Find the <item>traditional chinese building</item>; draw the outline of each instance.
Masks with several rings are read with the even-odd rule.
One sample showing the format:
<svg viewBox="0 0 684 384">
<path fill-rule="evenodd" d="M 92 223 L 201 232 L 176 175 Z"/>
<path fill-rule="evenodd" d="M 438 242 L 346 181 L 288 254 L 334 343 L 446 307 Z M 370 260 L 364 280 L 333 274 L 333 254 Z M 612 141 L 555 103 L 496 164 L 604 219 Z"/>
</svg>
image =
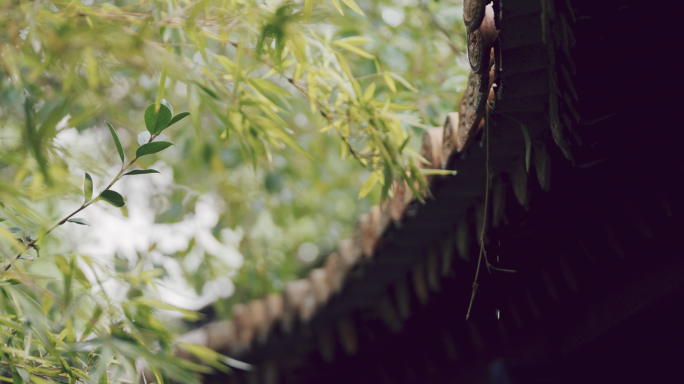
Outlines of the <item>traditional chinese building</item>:
<svg viewBox="0 0 684 384">
<path fill-rule="evenodd" d="M 361 217 L 352 240 L 344 241 L 309 278 L 288 283 L 282 293 L 233 307 L 234 321 L 208 324 L 185 335 L 185 340 L 199 343 L 256 366 L 252 371 L 239 371 L 205 378 L 206 383 L 540 383 L 655 382 L 678 377 L 676 361 L 684 341 L 684 255 L 679 244 L 684 228 L 684 157 L 674 91 L 676 47 L 668 37 L 671 21 L 664 4 L 621 0 L 496 0 L 488 5 L 482 0 L 465 0 L 464 13 L 472 72 L 456 113 L 449 114 L 444 126 L 425 133 L 422 153 L 435 167 L 458 171 L 457 176 L 431 177 L 432 198 L 423 205 L 412 198 L 404 186 L 398 185 L 390 202 Z M 480 242 L 483 225 L 486 229 L 483 253 Z M 479 276 L 473 296 L 473 285 L 479 263 Z M 474 297 L 469 319 L 465 316 Z"/>
</svg>

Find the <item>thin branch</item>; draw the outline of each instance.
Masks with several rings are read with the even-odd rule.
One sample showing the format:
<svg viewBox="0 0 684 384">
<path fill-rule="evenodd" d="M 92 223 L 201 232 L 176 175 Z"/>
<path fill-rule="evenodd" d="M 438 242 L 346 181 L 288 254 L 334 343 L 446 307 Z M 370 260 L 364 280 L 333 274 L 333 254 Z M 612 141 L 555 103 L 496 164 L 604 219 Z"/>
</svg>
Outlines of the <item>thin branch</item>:
<svg viewBox="0 0 684 384">
<path fill-rule="evenodd" d="M 484 208 L 484 214 L 481 234 L 480 239 L 480 250 L 476 272 L 472 290 L 471 298 L 466 317 L 467 321 L 469 318 L 470 314 L 475 297 L 478 286 L 478 279 L 483 256 L 484 254 L 486 259 L 486 253 L 484 247 L 484 239 L 487 221 L 487 215 L 489 195 L 490 185 L 489 147 L 489 105 L 486 101 L 485 107 L 486 111 L 485 118 L 486 162 L 486 186 Z M 490 266 L 487 260 L 487 268 L 491 267 Z"/>
<path fill-rule="evenodd" d="M 95 198 L 83 204 L 83 205 L 60 221 L 48 230 L 46 231 L 45 235 L 49 234 L 58 227 L 64 224 L 69 219 L 89 206 L 99 200 Z M 136 156 L 127 164 L 126 164 L 103 191 L 109 190 L 123 175 L 123 173 L 139 158 Z M 5 267 L 3 272 L 9 270 L 12 266 L 21 256 L 25 252 L 35 244 L 40 238 L 36 238 L 31 241 L 25 244 L 24 249 Z M 151 143 L 159 134 L 155 134 L 150 137 L 147 143 Z"/>
</svg>

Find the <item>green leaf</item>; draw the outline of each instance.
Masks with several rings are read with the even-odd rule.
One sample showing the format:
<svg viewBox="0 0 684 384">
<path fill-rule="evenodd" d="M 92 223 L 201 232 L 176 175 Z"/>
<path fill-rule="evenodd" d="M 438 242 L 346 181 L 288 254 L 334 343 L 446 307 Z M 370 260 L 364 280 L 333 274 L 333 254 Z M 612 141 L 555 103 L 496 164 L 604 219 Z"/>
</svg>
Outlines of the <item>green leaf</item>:
<svg viewBox="0 0 684 384">
<path fill-rule="evenodd" d="M 167 127 L 172 118 L 172 114 L 169 108 L 162 104 L 160 104 L 158 112 L 155 112 L 155 104 L 150 104 L 145 111 L 144 118 L 146 127 L 148 131 L 152 134 L 159 133 Z"/>
<path fill-rule="evenodd" d="M 333 3 L 335 7 L 340 13 L 342 15 L 344 15 L 344 13 L 338 1 L 339 0 L 332 0 Z"/>
<path fill-rule="evenodd" d="M 333 42 L 333 44 L 334 44 L 351 52 L 355 53 L 360 56 L 370 59 L 374 59 L 376 57 L 372 55 L 357 47 L 339 40 Z"/>
<path fill-rule="evenodd" d="M 107 202 L 116 207 L 121 207 L 125 205 L 125 203 L 122 196 L 118 193 L 114 191 L 110 190 L 105 190 L 100 194 L 99 199 L 103 200 Z"/>
<path fill-rule="evenodd" d="M 343 2 L 353 10 L 359 14 L 363 16 L 365 16 L 363 12 L 354 0 L 342 0 Z"/>
<path fill-rule="evenodd" d="M 182 112 L 172 118 L 170 122 L 168 123 L 167 128 L 172 125 L 176 123 L 191 114 L 188 112 Z"/>
<path fill-rule="evenodd" d="M 368 195 L 374 186 L 377 182 L 380 176 L 378 172 L 372 172 L 361 188 L 357 199 L 361 199 Z"/>
<path fill-rule="evenodd" d="M 314 0 L 305 0 L 304 11 L 304 20 L 307 21 L 308 21 L 311 15 L 314 3 Z"/>
<path fill-rule="evenodd" d="M 86 220 L 82 218 L 71 218 L 66 221 L 82 225 L 90 226 L 90 223 Z"/>
<path fill-rule="evenodd" d="M 23 230 L 22 228 L 16 227 L 9 227 L 8 230 L 12 233 L 22 232 Z"/>
<path fill-rule="evenodd" d="M 387 85 L 390 90 L 394 93 L 396 92 L 396 86 L 394 81 L 390 73 L 388 72 L 384 72 L 383 74 L 383 78 Z"/>
<path fill-rule="evenodd" d="M 527 128 L 524 124 L 521 124 L 521 128 L 523 133 L 526 148 L 525 153 L 525 157 L 526 171 L 529 172 L 530 163 L 531 151 L 531 143 L 529 135 Z"/>
<path fill-rule="evenodd" d="M 456 175 L 457 171 L 448 170 L 436 169 L 420 169 L 420 173 L 424 175 Z"/>
<path fill-rule="evenodd" d="M 85 174 L 84 183 L 84 190 L 85 202 L 89 202 L 92 198 L 93 190 L 93 184 L 91 176 L 86 172 Z"/>
<path fill-rule="evenodd" d="M 159 142 L 154 142 L 145 144 L 139 147 L 136 152 L 136 156 L 139 157 L 150 154 L 153 154 L 161 151 L 173 145 L 173 143 L 163 141 Z"/>
<path fill-rule="evenodd" d="M 122 163 L 124 163 L 124 152 L 122 148 L 122 146 L 118 137 L 112 126 L 109 122 L 107 122 L 110 132 L 113 138 L 118 152 L 121 159 Z"/>
<path fill-rule="evenodd" d="M 131 175 L 150 174 L 156 173 L 159 174 L 161 173 L 153 169 L 148 169 L 146 170 L 136 170 L 129 172 L 126 173 L 122 176 Z"/>
<path fill-rule="evenodd" d="M 17 371 L 24 383 L 30 383 L 31 381 L 29 373 L 24 369 L 22 368 L 16 367 Z"/>
</svg>

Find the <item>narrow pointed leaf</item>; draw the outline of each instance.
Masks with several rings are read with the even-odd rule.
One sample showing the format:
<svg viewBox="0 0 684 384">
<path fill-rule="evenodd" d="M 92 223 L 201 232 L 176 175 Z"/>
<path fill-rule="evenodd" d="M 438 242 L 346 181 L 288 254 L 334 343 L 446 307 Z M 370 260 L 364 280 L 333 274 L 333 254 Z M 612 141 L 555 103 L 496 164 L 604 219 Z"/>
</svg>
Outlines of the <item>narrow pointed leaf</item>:
<svg viewBox="0 0 684 384">
<path fill-rule="evenodd" d="M 107 202 L 116 207 L 121 207 L 125 205 L 125 203 L 122 196 L 118 193 L 114 191 L 110 190 L 105 190 L 100 194 L 99 199 L 103 200 Z"/>
<path fill-rule="evenodd" d="M 365 16 L 363 12 L 354 0 L 342 0 L 343 2 L 353 10 L 359 14 L 363 16 Z"/>
<path fill-rule="evenodd" d="M 91 176 L 87 173 L 85 173 L 84 184 L 84 191 L 85 201 L 87 202 L 91 200 L 92 199 L 93 189 L 93 184 Z"/>
<path fill-rule="evenodd" d="M 161 151 L 174 144 L 173 143 L 167 142 L 161 141 L 163 142 L 154 142 L 145 144 L 138 148 L 136 152 L 136 156 L 139 157 L 146 155 L 153 154 Z"/>
<path fill-rule="evenodd" d="M 151 174 L 154 173 L 160 174 L 161 173 L 153 169 L 149 169 L 145 170 L 136 170 L 129 172 L 125 173 L 124 176 L 129 175 Z"/>
<path fill-rule="evenodd" d="M 384 72 L 383 74 L 383 78 L 387 85 L 393 93 L 396 93 L 396 86 L 394 81 L 392 77 L 389 72 Z"/>
<path fill-rule="evenodd" d="M 112 126 L 109 122 L 107 122 L 110 132 L 113 138 L 118 152 L 121 159 L 122 163 L 124 163 L 124 152 L 122 146 L 118 137 Z"/>
<path fill-rule="evenodd" d="M 160 104 L 158 112 L 155 112 L 155 104 L 151 104 L 146 108 L 144 116 L 145 124 L 147 129 L 151 134 L 155 134 L 160 132 L 167 127 L 172 118 L 172 114 L 168 107 L 162 104 Z"/>
<path fill-rule="evenodd" d="M 71 218 L 66 221 L 69 222 L 82 225 L 90 226 L 90 223 L 86 220 L 82 218 Z"/>
<path fill-rule="evenodd" d="M 361 199 L 368 195 L 378 180 L 380 175 L 376 172 L 373 172 L 366 181 L 361 188 L 357 199 Z"/>
<path fill-rule="evenodd" d="M 339 0 L 332 0 L 333 3 L 335 7 L 341 15 L 344 15 L 344 13 L 338 1 Z"/>
<path fill-rule="evenodd" d="M 525 153 L 525 159 L 526 171 L 529 172 L 530 161 L 531 153 L 531 143 L 529 135 L 527 128 L 524 124 L 521 124 L 521 128 L 523 133 L 526 148 Z"/>
<path fill-rule="evenodd" d="M 314 1 L 315 0 L 305 0 L 304 11 L 304 17 L 305 21 L 308 21 L 311 15 L 313 9 Z"/>
<path fill-rule="evenodd" d="M 169 123 L 167 124 L 167 128 L 172 125 L 176 123 L 191 114 L 188 112 L 182 112 L 173 117 Z"/>
</svg>

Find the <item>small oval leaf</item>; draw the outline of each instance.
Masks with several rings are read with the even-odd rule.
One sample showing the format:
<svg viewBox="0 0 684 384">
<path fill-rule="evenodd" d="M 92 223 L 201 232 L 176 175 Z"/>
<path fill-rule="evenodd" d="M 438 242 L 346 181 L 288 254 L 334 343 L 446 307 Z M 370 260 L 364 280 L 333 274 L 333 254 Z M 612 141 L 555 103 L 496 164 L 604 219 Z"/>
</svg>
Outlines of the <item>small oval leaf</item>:
<svg viewBox="0 0 684 384">
<path fill-rule="evenodd" d="M 118 193 L 114 191 L 110 190 L 105 190 L 100 194 L 99 199 L 103 200 L 107 202 L 116 207 L 121 207 L 125 205 L 125 203 L 122 196 Z"/>
<path fill-rule="evenodd" d="M 161 173 L 153 169 L 148 169 L 146 170 L 136 170 L 129 172 L 125 173 L 124 176 L 129 175 L 151 174 L 155 173 L 159 174 Z"/>
<path fill-rule="evenodd" d="M 172 114 L 170 109 L 166 105 L 160 104 L 158 112 L 155 112 L 155 104 L 151 104 L 146 108 L 144 116 L 145 124 L 147 129 L 151 134 L 155 134 L 161 132 L 168 125 L 172 118 Z"/>
<path fill-rule="evenodd" d="M 82 225 L 90 226 L 91 224 L 86 220 L 82 218 L 71 218 L 66 221 L 69 222 Z"/>
<path fill-rule="evenodd" d="M 172 143 L 163 141 L 161 142 L 154 142 L 145 144 L 138 148 L 136 152 L 136 156 L 139 157 L 150 154 L 153 154 L 161 151 L 174 144 Z"/>
<path fill-rule="evenodd" d="M 122 148 L 122 146 L 118 137 L 112 126 L 109 122 L 107 122 L 110 132 L 113 138 L 118 152 L 122 162 L 123 163 L 125 162 L 124 157 L 124 152 Z"/>
<path fill-rule="evenodd" d="M 12 233 L 22 232 L 23 230 L 22 228 L 16 227 L 9 227 L 8 230 Z"/>
<path fill-rule="evenodd" d="M 85 202 L 89 202 L 92 198 L 93 190 L 93 184 L 91 176 L 86 172 L 85 174 L 84 183 L 84 190 Z"/>
</svg>

